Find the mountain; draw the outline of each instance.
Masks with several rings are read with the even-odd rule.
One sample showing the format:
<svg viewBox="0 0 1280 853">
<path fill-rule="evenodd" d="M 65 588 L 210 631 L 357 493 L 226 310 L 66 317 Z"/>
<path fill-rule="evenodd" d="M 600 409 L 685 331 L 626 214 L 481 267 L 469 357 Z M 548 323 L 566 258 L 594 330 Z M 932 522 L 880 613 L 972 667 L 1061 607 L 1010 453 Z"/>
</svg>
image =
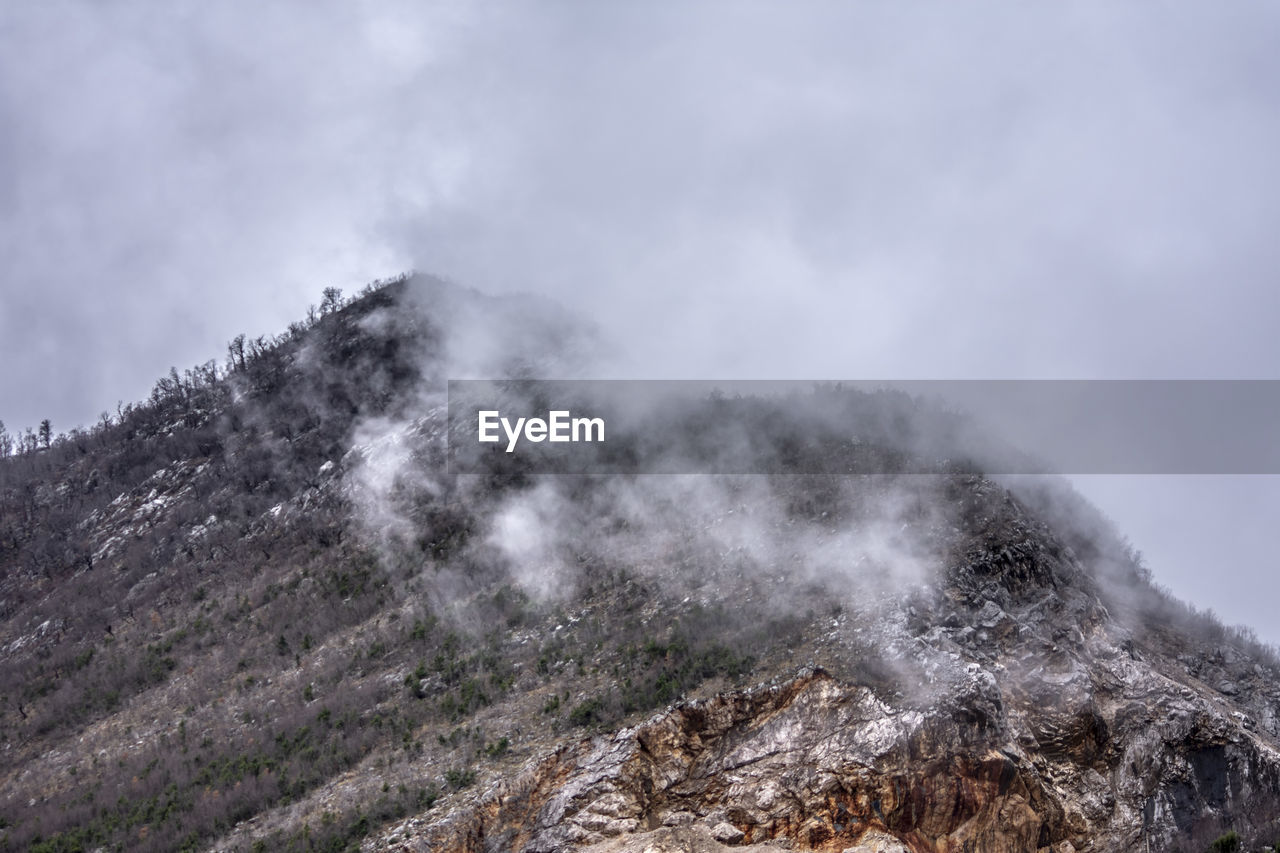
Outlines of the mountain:
<svg viewBox="0 0 1280 853">
<path fill-rule="evenodd" d="M 1077 851 L 1253 849 L 1280 839 L 1280 663 L 1270 648 L 1163 593 L 1128 543 L 1093 509 L 1055 478 L 989 477 L 970 464 L 936 464 L 903 436 L 948 435 L 952 416 L 905 397 L 824 387 L 803 398 L 695 400 L 668 421 L 668 445 L 705 452 L 706 425 L 728 411 L 754 440 L 734 450 L 745 464 L 804 457 L 798 473 L 546 476 L 496 453 L 465 474 L 448 466 L 447 378 L 572 375 L 600 344 L 588 327 L 534 297 L 487 297 L 424 276 L 375 283 L 350 301 L 329 290 L 319 310 L 273 339 L 233 340 L 224 359 L 161 378 L 149 400 L 121 408 L 92 428 L 29 443 L 0 462 L 0 850 L 222 850 L 715 851 L 748 845 L 760 850 Z"/>
</svg>

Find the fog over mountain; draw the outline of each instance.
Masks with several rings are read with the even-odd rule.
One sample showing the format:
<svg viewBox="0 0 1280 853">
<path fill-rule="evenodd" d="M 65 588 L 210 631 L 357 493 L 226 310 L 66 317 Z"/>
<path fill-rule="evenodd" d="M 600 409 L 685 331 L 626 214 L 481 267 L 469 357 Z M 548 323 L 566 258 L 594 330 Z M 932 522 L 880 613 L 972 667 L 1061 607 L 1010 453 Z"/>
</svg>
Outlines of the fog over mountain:
<svg viewBox="0 0 1280 853">
<path fill-rule="evenodd" d="M 943 850 L 1024 851 L 1257 849 L 1280 841 L 1280 653 L 1163 589 L 1122 532 L 1060 477 L 986 474 L 1025 454 L 981 437 L 967 414 L 925 397 L 837 383 L 798 383 L 771 395 L 676 384 L 595 383 L 548 384 L 527 378 L 572 372 L 596 342 L 596 330 L 541 296 L 490 296 L 427 275 L 373 281 L 350 299 L 327 290 L 316 313 L 269 337 L 232 339 L 221 358 L 159 379 L 148 397 L 69 435 L 24 434 L 0 462 L 0 810 L 0 850 L 136 850 L 634 851 L 808 850 L 901 853 Z M 475 398 L 449 377 L 483 375 L 511 413 L 572 404 L 608 417 L 597 469 L 545 469 L 574 459 L 477 445 Z"/>
<path fill-rule="evenodd" d="M 0 12 L 0 414 L 11 435 L 49 420 L 54 435 L 99 424 L 124 432 L 125 412 L 160 389 L 159 408 L 129 428 L 164 448 L 94 440 L 93 454 L 123 454 L 114 472 L 79 470 L 94 546 L 30 539 L 30 512 L 49 505 L 66 471 L 41 464 L 10 478 L 23 523 L 2 517 L 14 562 L 40 575 L 96 558 L 113 535 L 161 510 L 149 502 L 191 485 L 170 523 L 198 540 L 212 474 L 194 469 L 225 449 L 238 520 L 195 563 L 228 549 L 240 560 L 277 529 L 261 515 L 325 483 L 313 470 L 266 478 L 292 452 L 307 463 L 361 459 L 340 474 L 346 508 L 310 521 L 327 548 L 399 549 L 425 526 L 452 530 L 455 496 L 413 454 L 439 390 L 416 373 L 429 362 L 442 379 L 482 375 L 510 352 L 536 347 L 545 376 L 645 379 L 1276 379 L 1280 200 L 1280 10 L 1259 2 L 1217 8 L 1182 0 L 1151 8 L 1098 2 L 1012 9 L 998 4 L 663 3 L 640 6 L 570 3 L 90 3 L 6 3 Z M 1280 644 L 1271 604 L 1280 594 L 1271 530 L 1280 507 L 1280 477 L 1072 475 L 1071 483 L 1115 524 L 1112 562 L 1132 562 L 1180 599 Z M 454 283 L 459 299 L 438 352 L 391 352 L 389 385 L 340 391 L 308 370 L 344 351 L 314 332 L 295 367 L 310 378 L 273 403 L 282 421 L 254 420 L 259 408 L 223 409 L 236 387 L 197 370 L 241 333 L 262 350 L 320 303 L 325 286 L 356 292 L 409 270 Z M 587 496 L 537 488 L 501 504 L 466 568 L 443 569 L 433 606 L 470 629 L 493 613 L 451 604 L 498 577 L 538 607 L 554 607 L 581 554 L 564 550 L 578 527 L 550 523 L 568 510 L 607 512 L 621 526 L 598 547 L 633 559 L 631 580 L 656 583 L 649 557 L 624 531 L 675 526 L 683 506 L 701 503 L 713 522 L 701 547 L 742 534 L 736 499 L 672 483 L 668 494 L 623 490 Z M 868 548 L 896 566 L 920 564 L 887 534 L 914 499 L 889 490 L 882 511 L 867 511 Z M 90 701 L 62 686 L 4 719 L 52 719 L 72 704 L 100 726 L 115 718 L 93 680 Z M 65 672 L 98 641 L 57 626 L 57 662 L 14 659 L 29 690 L 55 689 L 40 666 Z M 341 633 L 377 609 L 370 599 L 338 612 L 359 571 L 323 581 L 321 624 Z M 440 316 L 432 303 L 395 315 L 363 304 L 373 338 L 420 340 L 404 318 Z M 141 693 L 166 689 L 168 651 L 149 652 L 120 676 Z M 746 672 L 739 659 L 697 646 L 671 655 L 672 666 L 706 665 L 731 681 Z M 811 575 L 848 541 L 805 538 Z M 743 544 L 742 565 L 786 562 L 769 541 Z M 1231 659 L 1210 662 L 1212 687 L 1239 687 Z M 774 529 L 787 514 L 755 495 L 760 529 Z M 305 415 L 338 402 L 360 414 L 318 424 Z M 288 559 L 261 554 L 284 577 L 302 565 L 285 535 Z M 40 622 L 14 622 L 7 644 L 42 633 Z M 169 623 L 132 639 L 161 651 Z M 269 609 L 276 593 L 247 587 L 237 593 Z M 537 329 L 571 346 L 549 358 Z M 405 493 L 436 507 L 405 515 Z M 1042 624 L 996 595 L 1019 624 Z M 508 558 L 514 552 L 540 554 L 540 569 Z M 129 483 L 105 498 L 86 483 Z M 360 362 L 353 383 L 379 372 Z"/>
<path fill-rule="evenodd" d="M 830 4 L 661 4 L 640 10 L 563 3 L 183 4 L 6 4 L 0 18 L 0 260 L 4 281 L 0 328 L 0 416 L 13 431 L 50 418 L 56 431 L 91 423 L 119 402 L 142 398 L 167 367 L 201 363 L 237 333 L 270 334 L 298 318 L 324 285 L 354 288 L 413 267 L 495 293 L 526 290 L 552 296 L 600 324 L 609 355 L 592 366 L 601 373 L 642 378 L 1269 378 L 1275 375 L 1277 168 L 1277 11 L 1263 3 L 1235 4 L 1229 11 L 1181 1 L 1153 10 L 1100 3 L 1014 10 L 995 4 L 904 8 Z M 1275 480 L 1087 483 L 1182 593 L 1266 630 L 1273 560 L 1253 536 L 1280 506 Z M 1223 534 L 1186 540 L 1188 516 Z"/>
</svg>

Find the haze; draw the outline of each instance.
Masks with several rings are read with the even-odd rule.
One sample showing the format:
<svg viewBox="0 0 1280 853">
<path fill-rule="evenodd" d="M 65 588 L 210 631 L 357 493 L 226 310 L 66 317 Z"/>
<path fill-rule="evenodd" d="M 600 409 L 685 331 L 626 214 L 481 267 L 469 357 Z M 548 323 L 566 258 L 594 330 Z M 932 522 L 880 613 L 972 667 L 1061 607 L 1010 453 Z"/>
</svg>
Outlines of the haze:
<svg viewBox="0 0 1280 853">
<path fill-rule="evenodd" d="M 221 355 L 233 335 L 279 332 L 331 285 L 349 289 L 411 267 L 493 293 L 527 290 L 553 297 L 601 328 L 600 375 L 654 378 L 1276 378 L 1280 199 L 1280 9 L 1263 3 L 1033 6 L 986 4 L 590 4 L 90 3 L 8 3 L 0 13 L 0 414 L 12 431 L 48 418 L 62 431 L 146 394 L 158 375 Z M 1079 481 L 1147 554 L 1158 581 L 1277 642 L 1265 605 L 1280 593 L 1268 530 L 1280 506 L 1274 477 Z"/>
</svg>

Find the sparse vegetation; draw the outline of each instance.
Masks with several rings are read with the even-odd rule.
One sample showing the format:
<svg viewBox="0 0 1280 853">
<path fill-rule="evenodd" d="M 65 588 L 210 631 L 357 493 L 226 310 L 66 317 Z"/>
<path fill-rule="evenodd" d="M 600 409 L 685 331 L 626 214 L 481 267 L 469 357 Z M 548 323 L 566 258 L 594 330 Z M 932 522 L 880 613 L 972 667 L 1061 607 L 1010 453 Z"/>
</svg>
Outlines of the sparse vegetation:
<svg viewBox="0 0 1280 853">
<path fill-rule="evenodd" d="M 467 768 L 451 768 L 445 771 L 444 776 L 446 782 L 453 790 L 460 790 L 468 787 L 474 784 L 476 779 L 476 773 L 473 769 Z"/>
<path fill-rule="evenodd" d="M 508 737 L 503 736 L 496 742 L 486 745 L 484 749 L 485 755 L 491 758 L 498 758 L 506 754 L 510 748 L 510 741 Z"/>
<path fill-rule="evenodd" d="M 1241 842 L 1240 836 L 1233 830 L 1222 835 L 1213 841 L 1209 846 L 1208 850 L 1212 853 L 1236 853 L 1240 850 Z"/>
<path fill-rule="evenodd" d="M 423 811 L 530 757 L 550 737 L 613 727 L 696 694 L 795 670 L 834 624 L 857 613 L 857 589 L 835 604 L 825 580 L 789 552 L 754 554 L 737 539 L 774 524 L 815 542 L 866 520 L 877 482 L 845 478 L 845 469 L 886 450 L 862 443 L 826 460 L 820 445 L 787 440 L 794 423 L 757 400 L 713 400 L 759 426 L 777 460 L 837 471 L 716 483 L 724 516 L 709 519 L 677 504 L 650 530 L 595 483 L 561 482 L 567 505 L 584 507 L 583 535 L 540 558 L 556 565 L 555 589 L 533 593 L 495 546 L 491 521 L 506 497 L 536 495 L 536 477 L 500 461 L 474 484 L 438 476 L 428 486 L 403 476 L 385 487 L 397 523 L 373 524 L 356 515 L 361 457 L 373 442 L 359 428 L 400 419 L 414 470 L 441 470 L 429 423 L 414 406 L 440 342 L 429 322 L 390 309 L 403 295 L 405 281 L 380 283 L 353 301 L 328 288 L 315 315 L 277 338 L 233 339 L 222 367 L 211 362 L 161 379 L 147 402 L 121 407 L 92 428 L 55 436 L 48 422 L 15 438 L 0 428 L 0 676 L 8 702 L 0 712 L 7 786 L 0 788 L 0 850 L 194 850 L 234 835 L 242 849 L 351 850 L 389 821 Z M 1138 628 L 1135 641 L 1186 656 L 1188 672 L 1226 677 L 1278 662 L 1255 638 L 1182 605 L 1153 587 L 1138 558 L 1115 537 L 1083 524 L 1061 536 L 1107 579 L 1100 594 Z M 906 523 L 934 536 L 922 504 L 935 497 L 958 510 L 943 526 L 950 567 L 971 573 L 975 600 L 1006 582 L 1035 586 L 1036 548 L 1013 554 L 995 547 L 1053 538 L 1008 526 L 1016 510 L 969 474 L 903 490 Z M 873 644 L 848 642 L 844 676 L 886 696 L 903 689 L 910 664 L 887 664 Z M 370 780 L 349 807 L 326 798 L 326 784 L 358 766 Z M 708 411 L 680 412 L 691 450 L 710 452 Z M 311 815 L 302 825 L 247 827 L 242 822 L 290 804 Z M 778 512 L 733 526 L 723 518 L 744 516 L 763 493 Z M 937 625 L 923 604 L 907 622 L 918 639 Z M 910 414 L 896 398 L 884 404 L 891 423 Z M 21 766 L 34 782 L 14 782 Z"/>
</svg>

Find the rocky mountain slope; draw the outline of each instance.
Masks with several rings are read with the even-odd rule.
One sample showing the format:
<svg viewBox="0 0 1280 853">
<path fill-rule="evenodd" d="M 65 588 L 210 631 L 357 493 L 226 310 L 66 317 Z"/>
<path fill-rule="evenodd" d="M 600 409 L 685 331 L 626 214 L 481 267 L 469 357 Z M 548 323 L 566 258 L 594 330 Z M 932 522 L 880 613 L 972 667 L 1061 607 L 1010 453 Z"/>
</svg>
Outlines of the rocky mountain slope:
<svg viewBox="0 0 1280 853">
<path fill-rule="evenodd" d="M 445 377 L 571 373 L 586 339 L 578 326 L 538 300 L 493 300 L 421 277 L 376 284 L 348 303 L 329 293 L 319 312 L 275 339 L 233 340 L 223 365 L 212 363 L 161 379 L 151 399 L 0 462 L 0 850 L 723 850 L 1038 851 L 1201 850 L 1230 830 L 1254 850 L 1280 839 L 1280 666 L 1269 648 L 1162 593 L 1122 537 L 1059 481 L 992 477 L 956 465 L 925 475 L 885 471 L 895 433 L 876 433 L 877 474 L 838 475 L 807 464 L 804 475 L 541 477 L 507 464 L 464 477 L 445 470 Z M 922 423 L 939 415 L 896 399 L 825 389 L 852 413 L 889 413 L 884 423 Z M 785 439 L 796 414 L 753 402 L 747 426 Z"/>
</svg>

